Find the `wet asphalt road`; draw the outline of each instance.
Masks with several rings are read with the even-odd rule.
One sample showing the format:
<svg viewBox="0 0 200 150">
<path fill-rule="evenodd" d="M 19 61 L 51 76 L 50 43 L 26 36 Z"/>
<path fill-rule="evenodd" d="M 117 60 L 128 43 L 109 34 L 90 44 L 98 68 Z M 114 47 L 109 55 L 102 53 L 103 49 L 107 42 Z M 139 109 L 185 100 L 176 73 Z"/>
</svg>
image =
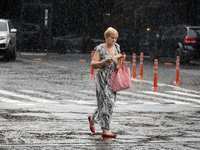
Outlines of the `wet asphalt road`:
<svg viewBox="0 0 200 150">
<path fill-rule="evenodd" d="M 83 149 L 87 150 L 100 149 L 111 150 L 120 149 L 147 150 L 145 149 L 180 150 L 200 149 L 200 92 L 199 75 L 200 65 L 198 61 L 194 61 L 188 65 L 180 66 L 180 83 L 179 87 L 174 85 L 175 77 L 175 65 L 171 66 L 164 65 L 166 60 L 159 60 L 158 83 L 159 90 L 155 92 L 152 90 L 153 84 L 153 62 L 149 61 L 148 57 L 144 59 L 144 79 L 132 80 L 132 88 L 117 93 L 117 100 L 111 124 L 111 131 L 117 134 L 117 138 L 102 138 L 101 133 L 100 126 L 96 124 L 96 132 L 93 136 L 89 130 L 89 126 L 87 118 L 93 112 L 96 107 L 95 88 L 95 77 L 90 77 L 90 55 L 59 55 L 55 54 L 47 55 L 30 54 L 25 53 L 18 56 L 17 61 L 6 62 L 0 61 L 1 70 L 0 77 L 0 149 L 4 150 L 14 149 L 39 150 L 56 149 L 60 150 L 69 149 Z M 137 60 L 137 77 L 139 74 L 139 57 Z M 87 61 L 83 64 L 77 60 L 83 59 Z M 132 64 L 126 64 L 126 66 L 132 70 Z M 33 58 L 41 58 L 41 61 L 34 61 Z M 126 61 L 132 61 L 131 55 Z"/>
</svg>

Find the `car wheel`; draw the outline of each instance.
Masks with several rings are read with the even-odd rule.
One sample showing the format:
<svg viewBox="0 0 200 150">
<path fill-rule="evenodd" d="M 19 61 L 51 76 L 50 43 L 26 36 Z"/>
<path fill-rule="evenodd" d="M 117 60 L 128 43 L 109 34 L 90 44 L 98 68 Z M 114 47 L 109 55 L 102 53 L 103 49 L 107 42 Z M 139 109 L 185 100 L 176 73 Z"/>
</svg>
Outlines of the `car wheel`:
<svg viewBox="0 0 200 150">
<path fill-rule="evenodd" d="M 158 56 L 157 56 L 155 47 L 151 47 L 149 52 L 150 58 L 150 60 L 155 61 L 153 60 L 158 59 Z"/>
<path fill-rule="evenodd" d="M 9 61 L 10 59 L 11 48 L 11 44 L 8 45 L 8 50 L 4 55 L 4 61 Z"/>
<path fill-rule="evenodd" d="M 181 52 L 180 48 L 177 48 L 174 55 L 175 63 L 177 59 L 177 56 L 181 57 L 180 58 L 180 64 L 189 64 L 190 61 L 191 60 L 184 57 L 183 56 Z"/>
<path fill-rule="evenodd" d="M 11 56 L 10 56 L 12 60 L 16 60 L 16 52 L 17 50 L 16 45 L 12 53 L 11 52 Z"/>
</svg>

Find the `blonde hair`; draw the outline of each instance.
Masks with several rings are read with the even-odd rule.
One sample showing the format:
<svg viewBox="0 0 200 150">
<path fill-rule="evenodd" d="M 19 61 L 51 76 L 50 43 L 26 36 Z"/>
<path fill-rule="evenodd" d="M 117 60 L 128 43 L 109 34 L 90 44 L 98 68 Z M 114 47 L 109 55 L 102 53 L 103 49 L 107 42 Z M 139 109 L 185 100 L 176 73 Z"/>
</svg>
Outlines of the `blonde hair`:
<svg viewBox="0 0 200 150">
<path fill-rule="evenodd" d="M 118 39 L 119 34 L 118 34 L 117 30 L 111 27 L 109 27 L 104 33 L 105 38 L 106 37 L 110 37 L 112 35 L 116 35 Z"/>
</svg>

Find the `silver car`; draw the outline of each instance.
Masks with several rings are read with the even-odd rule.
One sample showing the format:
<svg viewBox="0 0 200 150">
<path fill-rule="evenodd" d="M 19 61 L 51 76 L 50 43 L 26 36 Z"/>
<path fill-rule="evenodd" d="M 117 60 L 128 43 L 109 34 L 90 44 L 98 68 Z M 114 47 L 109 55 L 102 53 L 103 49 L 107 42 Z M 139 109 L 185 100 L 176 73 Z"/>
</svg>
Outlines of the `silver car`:
<svg viewBox="0 0 200 150">
<path fill-rule="evenodd" d="M 16 35 L 17 29 L 15 29 L 15 28 L 10 20 L 4 19 L 0 19 L 0 58 L 3 58 L 8 61 L 9 60 L 15 60 L 16 58 Z"/>
</svg>

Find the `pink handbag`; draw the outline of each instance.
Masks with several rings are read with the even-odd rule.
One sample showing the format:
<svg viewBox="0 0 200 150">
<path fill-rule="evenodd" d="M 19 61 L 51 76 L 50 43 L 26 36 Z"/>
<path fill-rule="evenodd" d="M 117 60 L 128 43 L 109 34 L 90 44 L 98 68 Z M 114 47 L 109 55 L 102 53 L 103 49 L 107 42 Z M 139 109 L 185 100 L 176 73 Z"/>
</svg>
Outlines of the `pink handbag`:
<svg viewBox="0 0 200 150">
<path fill-rule="evenodd" d="M 123 67 L 123 62 L 122 65 L 121 69 L 117 70 L 115 71 L 117 72 L 112 72 L 110 76 L 110 85 L 112 90 L 115 91 L 120 91 L 128 88 L 131 87 L 131 82 L 130 69 L 126 67 Z"/>
</svg>

